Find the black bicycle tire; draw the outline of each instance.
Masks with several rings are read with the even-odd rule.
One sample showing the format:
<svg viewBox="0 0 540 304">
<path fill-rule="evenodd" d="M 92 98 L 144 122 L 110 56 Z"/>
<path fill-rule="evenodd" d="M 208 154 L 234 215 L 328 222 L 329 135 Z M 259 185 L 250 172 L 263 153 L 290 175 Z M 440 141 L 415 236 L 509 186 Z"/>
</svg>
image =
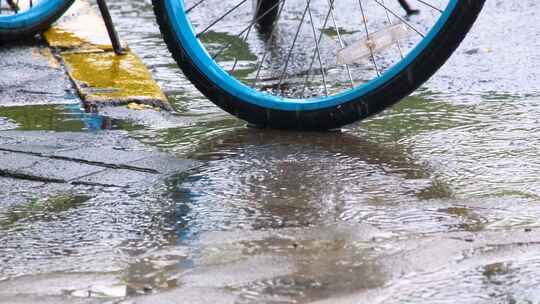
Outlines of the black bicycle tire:
<svg viewBox="0 0 540 304">
<path fill-rule="evenodd" d="M 0 29 L 0 42 L 6 42 L 25 39 L 34 36 L 43 32 L 46 30 L 65 13 L 74 2 L 76 0 L 65 0 L 63 5 L 56 10 L 51 12 L 46 16 L 37 22 L 33 24 L 29 24 L 28 26 L 15 29 Z"/>
<path fill-rule="evenodd" d="M 154 11 L 164 40 L 174 58 L 186 77 L 211 101 L 225 111 L 256 126 L 283 129 L 318 130 L 325 130 L 338 128 L 361 120 L 379 113 L 398 102 L 416 90 L 436 72 L 449 58 L 463 40 L 472 27 L 484 5 L 485 0 L 460 0 L 445 24 L 427 47 L 399 74 L 361 97 L 339 105 L 317 110 L 303 111 L 288 111 L 264 108 L 232 96 L 208 79 L 190 60 L 172 29 L 171 23 L 165 10 L 164 0 L 153 0 Z"/>
</svg>

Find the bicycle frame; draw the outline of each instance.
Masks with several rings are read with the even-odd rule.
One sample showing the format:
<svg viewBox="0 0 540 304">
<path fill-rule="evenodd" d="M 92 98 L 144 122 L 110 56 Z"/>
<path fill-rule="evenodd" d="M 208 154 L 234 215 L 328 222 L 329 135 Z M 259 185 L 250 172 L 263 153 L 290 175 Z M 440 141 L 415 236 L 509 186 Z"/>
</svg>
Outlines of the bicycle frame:
<svg viewBox="0 0 540 304">
<path fill-rule="evenodd" d="M 121 45 L 119 37 L 117 32 L 115 28 L 107 5 L 105 0 L 97 0 L 98 5 L 108 33 L 114 51 L 116 55 L 124 55 L 125 53 Z"/>
</svg>

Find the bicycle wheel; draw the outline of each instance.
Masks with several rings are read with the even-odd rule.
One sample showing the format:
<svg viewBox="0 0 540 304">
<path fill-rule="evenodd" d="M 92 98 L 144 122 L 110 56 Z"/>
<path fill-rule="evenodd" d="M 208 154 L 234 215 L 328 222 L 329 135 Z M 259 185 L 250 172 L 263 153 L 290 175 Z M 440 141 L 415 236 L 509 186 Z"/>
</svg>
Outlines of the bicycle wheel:
<svg viewBox="0 0 540 304">
<path fill-rule="evenodd" d="M 35 35 L 45 30 L 65 12 L 75 0 L 0 0 L 0 41 L 5 41 L 19 39 Z"/>
<path fill-rule="evenodd" d="M 402 16 L 402 8 L 396 0 L 270 0 L 275 4 L 267 8 L 267 12 L 279 5 L 276 21 L 269 31 L 257 25 L 262 13 L 253 14 L 253 5 L 247 5 L 248 0 L 225 1 L 221 0 L 152 0 L 159 25 L 169 49 L 182 70 L 194 85 L 213 102 L 226 111 L 253 124 L 277 128 L 308 129 L 329 129 L 341 127 L 380 112 L 411 93 L 429 78 L 450 56 L 464 38 L 483 7 L 485 0 L 414 0 L 417 7 L 422 13 L 411 18 Z"/>
</svg>

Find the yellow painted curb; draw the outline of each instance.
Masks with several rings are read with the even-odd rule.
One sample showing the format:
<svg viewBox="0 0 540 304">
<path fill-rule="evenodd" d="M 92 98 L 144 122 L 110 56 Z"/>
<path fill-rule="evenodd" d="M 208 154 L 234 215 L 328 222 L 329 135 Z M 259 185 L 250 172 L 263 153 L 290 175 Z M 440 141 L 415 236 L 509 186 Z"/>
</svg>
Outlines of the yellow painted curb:
<svg viewBox="0 0 540 304">
<path fill-rule="evenodd" d="M 55 49 L 68 70 L 68 73 L 86 106 L 92 108 L 111 105 L 123 105 L 133 103 L 147 104 L 170 110 L 171 108 L 165 96 L 146 67 L 138 57 L 126 47 L 126 55 L 117 56 L 112 50 L 106 29 L 101 18 L 91 6 L 85 1 L 75 1 L 74 4 L 55 26 L 45 32 L 43 36 L 51 48 Z"/>
<path fill-rule="evenodd" d="M 68 53 L 64 52 L 61 55 L 70 76 L 76 84 L 77 89 L 87 104 L 92 105 L 109 105 L 126 104 L 133 102 L 148 104 L 155 106 L 163 106 L 163 102 L 166 98 L 161 91 L 142 62 L 132 52 L 122 56 L 118 56 L 111 52 L 80 53 L 74 52 Z"/>
</svg>

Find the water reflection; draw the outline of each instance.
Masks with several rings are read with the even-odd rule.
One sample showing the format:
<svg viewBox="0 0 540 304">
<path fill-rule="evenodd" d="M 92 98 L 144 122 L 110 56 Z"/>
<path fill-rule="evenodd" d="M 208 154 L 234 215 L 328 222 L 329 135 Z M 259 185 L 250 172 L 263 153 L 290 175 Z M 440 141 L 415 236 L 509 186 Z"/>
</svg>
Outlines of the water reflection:
<svg viewBox="0 0 540 304">
<path fill-rule="evenodd" d="M 174 246 L 153 257 L 158 269 L 150 278 L 156 278 L 162 288 L 209 286 L 226 289 L 238 295 L 240 303 L 264 302 L 275 303 L 316 300 L 351 293 L 360 293 L 385 286 L 396 275 L 386 269 L 394 262 L 382 260 L 380 254 L 389 255 L 397 254 L 408 246 L 383 242 L 393 236 L 411 237 L 428 234 L 462 232 L 481 232 L 499 225 L 502 218 L 518 220 L 520 216 L 516 210 L 492 208 L 495 213 L 486 212 L 484 207 L 505 204 L 486 200 L 479 202 L 455 201 L 448 185 L 434 177 L 429 167 L 414 159 L 407 146 L 395 142 L 377 143 L 346 133 L 300 133 L 239 128 L 207 137 L 192 150 L 191 156 L 205 163 L 195 173 L 168 181 L 167 187 L 172 206 L 166 220 L 175 223 Z M 436 278 L 446 282 L 457 275 L 442 273 Z M 162 259 L 170 250 L 171 259 Z M 445 290 L 448 300 L 453 292 Z M 403 290 L 415 290 L 408 286 Z"/>
<path fill-rule="evenodd" d="M 1 119 L 5 119 L 11 123 L 4 129 L 15 129 L 23 131 L 36 130 L 57 131 L 61 132 L 66 131 L 70 131 L 81 132 L 79 131 L 93 132 L 103 130 L 133 130 L 138 128 L 130 123 L 131 122 L 116 119 L 94 113 L 89 113 L 84 111 L 79 104 L 72 104 L 68 105 L 49 105 L 10 107 L 0 107 L 0 129 L 3 129 Z"/>
<path fill-rule="evenodd" d="M 47 199 L 43 202 L 40 202 L 39 199 L 32 199 L 24 205 L 17 205 L 7 210 L 4 214 L 0 214 L 0 229 L 2 229 L 13 225 L 22 220 L 26 222 L 39 221 L 54 221 L 59 219 L 58 215 L 71 209 L 78 207 L 91 198 L 87 196 L 83 196 L 66 194 L 62 194 Z"/>
<path fill-rule="evenodd" d="M 197 286 L 208 284 L 218 287 L 226 287 L 240 296 L 240 302 L 273 302 L 314 299 L 382 286 L 386 280 L 386 274 L 376 264 L 371 245 L 367 245 L 373 238 L 405 229 L 414 230 L 441 229 L 440 220 L 412 204 L 420 200 L 418 194 L 431 187 L 429 171 L 411 161 L 406 149 L 399 145 L 379 145 L 345 133 L 304 133 L 265 131 L 242 128 L 207 138 L 191 154 L 205 164 L 192 174 L 169 180 L 167 197 L 175 204 L 163 216 L 163 220 L 175 225 L 175 250 L 191 248 L 180 255 L 165 248 L 162 254 L 137 260 L 129 269 L 130 282 L 166 289 L 177 286 Z M 408 216 L 408 223 L 398 220 L 403 216 Z M 149 278 L 151 282 L 140 280 L 144 277 Z M 174 258 L 162 260 L 167 255 Z"/>
<path fill-rule="evenodd" d="M 398 145 L 379 145 L 345 133 L 287 133 L 241 129 L 225 135 L 214 137 L 205 145 L 200 145 L 192 155 L 207 162 L 197 173 L 188 177 L 186 181 L 178 186 L 179 192 L 192 194 L 186 203 L 193 208 L 191 226 L 196 226 L 198 231 L 241 229 L 258 229 L 305 226 L 326 224 L 341 220 L 356 222 L 369 221 L 370 215 L 384 206 L 395 206 L 419 200 L 418 195 L 427 191 L 433 192 L 430 176 L 426 169 L 412 161 L 404 148 Z"/>
</svg>

